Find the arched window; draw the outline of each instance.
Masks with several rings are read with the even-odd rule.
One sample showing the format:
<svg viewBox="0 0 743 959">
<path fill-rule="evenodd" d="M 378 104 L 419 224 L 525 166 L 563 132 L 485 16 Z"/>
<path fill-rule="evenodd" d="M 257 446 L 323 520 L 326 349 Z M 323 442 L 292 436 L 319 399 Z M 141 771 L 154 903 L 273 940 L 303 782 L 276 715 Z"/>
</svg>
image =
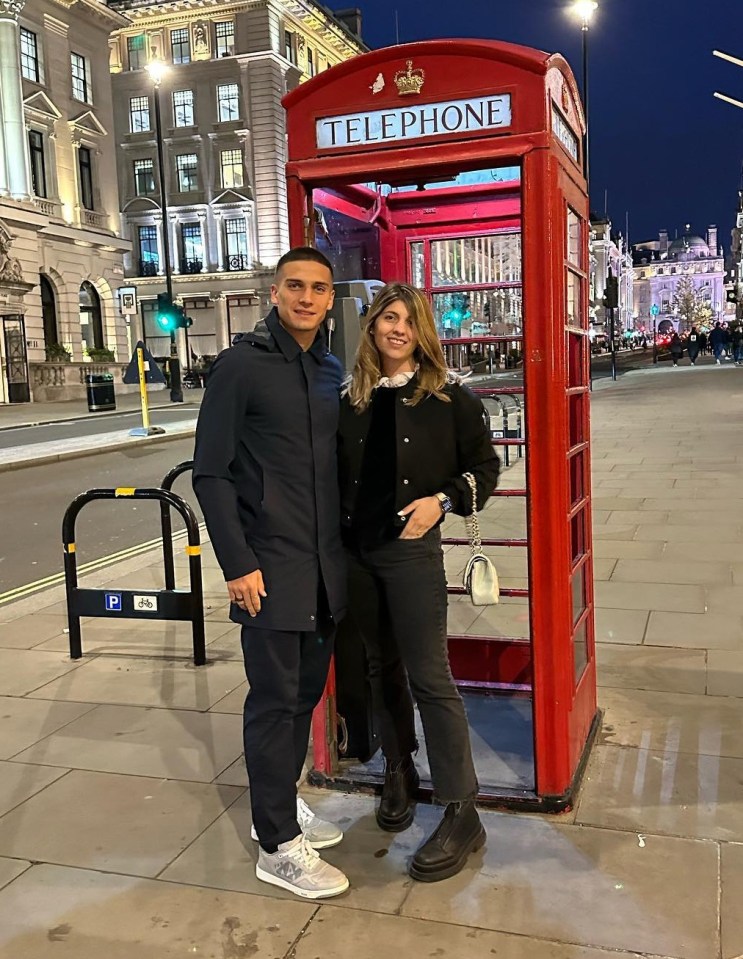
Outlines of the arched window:
<svg viewBox="0 0 743 959">
<path fill-rule="evenodd" d="M 44 337 L 45 346 L 49 347 L 59 342 L 59 336 L 57 324 L 56 305 L 56 301 L 53 287 L 46 275 L 40 274 L 39 279 L 42 310 Z"/>
<path fill-rule="evenodd" d="M 86 281 L 81 284 L 79 295 L 79 305 L 81 332 L 84 349 L 88 350 L 92 348 L 99 349 L 105 348 L 103 333 L 102 316 L 100 298 L 96 290 L 92 284 Z"/>
</svg>

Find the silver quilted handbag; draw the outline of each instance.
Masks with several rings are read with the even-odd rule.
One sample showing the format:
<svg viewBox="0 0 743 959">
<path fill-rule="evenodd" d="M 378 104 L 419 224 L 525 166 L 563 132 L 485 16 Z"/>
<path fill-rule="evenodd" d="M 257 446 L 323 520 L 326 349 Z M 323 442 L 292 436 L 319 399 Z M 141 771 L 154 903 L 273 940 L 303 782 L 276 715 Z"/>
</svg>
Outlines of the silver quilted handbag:
<svg viewBox="0 0 743 959">
<path fill-rule="evenodd" d="M 475 478 L 471 473 L 464 473 L 463 476 L 470 488 L 472 496 L 472 513 L 465 518 L 467 534 L 470 541 L 471 555 L 464 570 L 463 585 L 474 606 L 493 605 L 499 603 L 499 585 L 497 572 L 492 562 L 483 552 L 479 524 L 477 516 L 477 490 Z"/>
</svg>

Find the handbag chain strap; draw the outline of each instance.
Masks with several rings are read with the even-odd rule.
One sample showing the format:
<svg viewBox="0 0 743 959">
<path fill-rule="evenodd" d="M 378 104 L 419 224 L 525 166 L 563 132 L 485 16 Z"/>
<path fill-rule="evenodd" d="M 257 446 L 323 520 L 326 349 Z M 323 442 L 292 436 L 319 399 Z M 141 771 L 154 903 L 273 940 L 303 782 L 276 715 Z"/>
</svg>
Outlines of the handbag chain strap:
<svg viewBox="0 0 743 959">
<path fill-rule="evenodd" d="M 477 488 L 475 478 L 472 473 L 464 473 L 463 477 L 467 482 L 471 490 L 472 504 L 471 514 L 465 517 L 465 524 L 470 543 L 471 550 L 473 555 L 480 554 L 484 551 L 482 549 L 481 534 L 476 510 L 477 508 Z"/>
</svg>

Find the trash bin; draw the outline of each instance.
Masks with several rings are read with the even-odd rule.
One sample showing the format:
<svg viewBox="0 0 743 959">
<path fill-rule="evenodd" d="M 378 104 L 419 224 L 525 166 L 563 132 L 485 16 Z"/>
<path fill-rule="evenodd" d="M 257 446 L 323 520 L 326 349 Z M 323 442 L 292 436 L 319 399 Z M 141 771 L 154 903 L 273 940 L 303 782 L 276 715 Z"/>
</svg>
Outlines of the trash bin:
<svg viewBox="0 0 743 959">
<path fill-rule="evenodd" d="M 113 373 L 99 373 L 97 374 L 86 374 L 86 380 L 88 409 L 92 412 L 112 410 L 116 409 Z"/>
</svg>

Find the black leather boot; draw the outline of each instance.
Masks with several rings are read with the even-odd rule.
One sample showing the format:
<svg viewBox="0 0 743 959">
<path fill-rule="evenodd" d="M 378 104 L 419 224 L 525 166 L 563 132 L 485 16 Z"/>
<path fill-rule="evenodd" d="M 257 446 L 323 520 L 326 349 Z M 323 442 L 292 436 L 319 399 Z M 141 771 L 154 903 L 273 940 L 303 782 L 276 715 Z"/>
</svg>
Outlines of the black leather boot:
<svg viewBox="0 0 743 959">
<path fill-rule="evenodd" d="M 376 812 L 377 823 L 384 831 L 397 832 L 407 829 L 413 821 L 416 801 L 415 794 L 419 784 L 419 776 L 411 756 L 407 756 L 399 761 L 387 762 L 380 804 Z"/>
<path fill-rule="evenodd" d="M 470 853 L 479 849 L 485 844 L 486 834 L 473 801 L 448 803 L 442 821 L 430 837 L 419 849 L 413 858 L 409 872 L 414 879 L 426 882 L 433 882 L 445 879 L 455 875 L 463 868 Z"/>
</svg>

